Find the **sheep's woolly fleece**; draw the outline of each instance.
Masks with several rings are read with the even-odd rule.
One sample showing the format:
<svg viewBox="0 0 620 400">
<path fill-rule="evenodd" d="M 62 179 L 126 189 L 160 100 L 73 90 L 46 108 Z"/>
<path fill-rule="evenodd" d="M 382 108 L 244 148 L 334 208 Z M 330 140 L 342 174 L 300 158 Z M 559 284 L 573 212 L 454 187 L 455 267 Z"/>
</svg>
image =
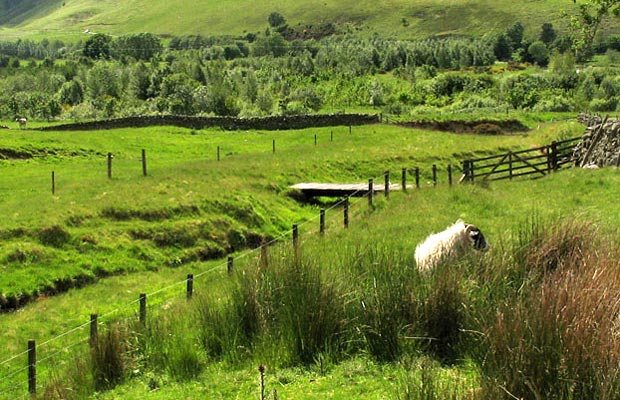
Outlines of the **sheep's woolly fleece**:
<svg viewBox="0 0 620 400">
<path fill-rule="evenodd" d="M 415 253 L 415 258 L 417 265 L 420 270 L 428 270 L 444 260 L 448 258 L 458 256 L 462 254 L 470 247 L 474 247 L 480 250 L 486 250 L 488 246 L 482 232 L 474 226 L 466 223 L 459 219 L 452 225 L 441 232 L 432 234 L 427 237 L 424 242 L 417 245 Z"/>
</svg>

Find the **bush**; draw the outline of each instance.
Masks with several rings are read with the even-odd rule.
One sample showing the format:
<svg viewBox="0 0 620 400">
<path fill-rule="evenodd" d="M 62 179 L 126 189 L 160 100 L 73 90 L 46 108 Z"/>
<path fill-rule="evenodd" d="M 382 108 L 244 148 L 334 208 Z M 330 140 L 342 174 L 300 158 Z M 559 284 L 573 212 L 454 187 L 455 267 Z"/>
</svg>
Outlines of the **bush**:
<svg viewBox="0 0 620 400">
<path fill-rule="evenodd" d="M 606 112 L 615 111 L 618 106 L 618 97 L 613 97 L 611 98 L 595 98 L 589 103 L 589 107 L 591 111 L 596 112 Z"/>
</svg>

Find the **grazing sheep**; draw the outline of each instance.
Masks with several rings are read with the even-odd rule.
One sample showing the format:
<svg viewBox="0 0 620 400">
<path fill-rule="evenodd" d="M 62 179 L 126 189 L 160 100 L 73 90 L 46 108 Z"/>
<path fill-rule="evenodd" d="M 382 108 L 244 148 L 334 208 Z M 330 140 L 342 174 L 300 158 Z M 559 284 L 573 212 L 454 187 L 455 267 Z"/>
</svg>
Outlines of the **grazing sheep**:
<svg viewBox="0 0 620 400">
<path fill-rule="evenodd" d="M 26 118 L 16 118 L 16 120 L 15 121 L 19 123 L 19 125 L 20 129 L 24 129 L 26 128 L 27 120 Z"/>
<path fill-rule="evenodd" d="M 457 257 L 465 253 L 470 246 L 477 250 L 484 251 L 488 250 L 488 245 L 484 236 L 480 229 L 473 225 L 467 224 L 459 219 L 445 230 L 428 236 L 425 241 L 417 245 L 415 253 L 415 257 L 417 265 L 420 270 L 429 270 L 441 262 L 449 258 Z"/>
</svg>

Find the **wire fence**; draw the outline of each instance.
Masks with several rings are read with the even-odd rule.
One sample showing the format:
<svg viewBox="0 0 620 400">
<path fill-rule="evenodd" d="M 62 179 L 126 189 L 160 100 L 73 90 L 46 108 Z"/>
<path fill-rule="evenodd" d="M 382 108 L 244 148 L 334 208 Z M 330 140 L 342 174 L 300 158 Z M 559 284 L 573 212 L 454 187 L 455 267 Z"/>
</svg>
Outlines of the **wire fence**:
<svg viewBox="0 0 620 400">
<path fill-rule="evenodd" d="M 36 361 L 32 363 L 30 357 L 34 349 L 29 349 L 18 353 L 0 362 L 0 398 L 28 398 L 34 392 L 41 393 L 55 378 L 55 371 L 61 366 L 71 362 L 75 353 L 83 353 L 88 352 L 89 332 L 92 327 L 92 320 L 77 325 L 48 339 L 36 344 Z M 193 282 L 229 267 L 231 260 L 235 262 L 253 257 L 259 257 L 262 251 L 272 245 L 286 241 L 298 233 L 300 228 L 304 228 L 307 233 L 304 237 L 309 237 L 318 233 L 325 234 L 326 215 L 337 215 L 332 212 L 346 205 L 347 209 L 353 211 L 360 211 L 360 207 L 373 192 L 367 191 L 359 197 L 347 197 L 334 203 L 322 210 L 320 214 L 295 225 L 291 228 L 257 247 L 243 252 L 219 263 L 191 277 Z M 149 298 L 149 308 L 177 298 L 187 293 L 182 288 L 186 287 L 188 279 L 183 279 L 144 294 L 144 298 Z M 141 297 L 113 309 L 97 317 L 96 324 L 100 326 L 115 321 L 135 318 L 138 314 L 137 307 L 141 302 Z M 336 226 L 335 217 L 330 218 L 330 226 Z M 32 383 L 33 367 L 35 372 L 35 382 Z M 320 220 L 322 227 L 316 227 Z M 151 301 L 158 297 L 158 301 Z M 306 242 L 303 238 L 301 243 Z"/>
</svg>

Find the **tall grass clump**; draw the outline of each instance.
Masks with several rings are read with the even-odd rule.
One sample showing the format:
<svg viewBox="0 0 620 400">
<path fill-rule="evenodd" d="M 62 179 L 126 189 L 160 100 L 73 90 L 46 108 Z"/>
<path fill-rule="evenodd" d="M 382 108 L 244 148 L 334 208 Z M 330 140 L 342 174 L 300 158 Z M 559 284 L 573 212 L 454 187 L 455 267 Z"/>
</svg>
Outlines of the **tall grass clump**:
<svg viewBox="0 0 620 400">
<path fill-rule="evenodd" d="M 620 346 L 617 291 L 620 283 L 620 250 L 617 242 L 603 236 L 591 224 L 576 220 L 566 220 L 541 225 L 541 221 L 532 222 L 527 231 L 514 240 L 517 245 L 513 254 L 506 254 L 504 258 L 512 258 L 513 268 L 523 271 L 521 284 L 513 293 L 507 291 L 502 303 L 486 305 L 495 309 L 481 327 L 483 350 L 478 359 L 482 374 L 482 386 L 486 398 L 561 399 L 580 398 L 616 399 L 620 383 Z"/>
<path fill-rule="evenodd" d="M 437 361 L 425 356 L 417 357 L 406 356 L 401 359 L 402 372 L 397 376 L 397 387 L 396 398 L 399 400 L 437 400 L 449 399 L 453 400 L 464 399 L 474 400 L 479 398 L 476 381 L 471 378 L 470 374 L 475 374 L 475 371 L 469 371 L 466 367 L 459 370 L 443 368 L 441 364 Z"/>
<path fill-rule="evenodd" d="M 95 391 L 109 390 L 120 384 L 125 380 L 129 367 L 129 358 L 128 354 L 129 346 L 129 335 L 125 327 L 120 324 L 112 324 L 104 333 L 100 334 L 91 349 L 91 368 L 94 386 Z"/>
<path fill-rule="evenodd" d="M 347 329 L 345 306 L 338 282 L 327 280 L 323 275 L 320 267 L 310 259 L 304 259 L 276 247 L 269 248 L 269 262 L 262 257 L 257 260 L 256 264 L 237 274 L 237 285 L 228 302 L 219 306 L 210 301 L 200 310 L 203 342 L 208 353 L 215 357 L 228 355 L 231 360 L 240 358 L 239 348 L 255 357 L 264 357 L 276 364 L 311 364 L 319 357 L 338 353 L 346 343 L 344 334 Z"/>
<path fill-rule="evenodd" d="M 465 321 L 464 305 L 466 301 L 465 296 L 462 291 L 461 280 L 459 276 L 463 271 L 455 264 L 449 265 L 445 264 L 438 267 L 436 275 L 431 284 L 429 293 L 424 302 L 422 320 L 425 333 L 428 339 L 424 349 L 431 355 L 445 363 L 455 363 L 460 355 L 460 348 Z"/>
<path fill-rule="evenodd" d="M 169 309 L 153 318 L 147 320 L 146 325 L 135 327 L 140 355 L 136 357 L 144 371 L 164 372 L 170 377 L 178 381 L 189 381 L 197 377 L 203 371 L 204 363 L 201 357 L 200 342 L 191 323 L 191 308 L 182 304 L 173 306 L 176 309 Z"/>
<path fill-rule="evenodd" d="M 403 352 L 404 348 L 416 347 L 418 343 L 413 343 L 404 338 L 408 336 L 414 337 L 419 336 L 419 326 L 417 322 L 421 315 L 421 297 L 423 293 L 417 271 L 412 268 L 411 260 L 379 244 L 378 245 L 360 246 L 353 248 L 349 257 L 349 263 L 343 278 L 350 286 L 347 291 L 356 295 L 350 319 L 356 322 L 357 331 L 361 333 L 365 351 L 369 352 L 377 361 L 395 361 Z"/>
</svg>

